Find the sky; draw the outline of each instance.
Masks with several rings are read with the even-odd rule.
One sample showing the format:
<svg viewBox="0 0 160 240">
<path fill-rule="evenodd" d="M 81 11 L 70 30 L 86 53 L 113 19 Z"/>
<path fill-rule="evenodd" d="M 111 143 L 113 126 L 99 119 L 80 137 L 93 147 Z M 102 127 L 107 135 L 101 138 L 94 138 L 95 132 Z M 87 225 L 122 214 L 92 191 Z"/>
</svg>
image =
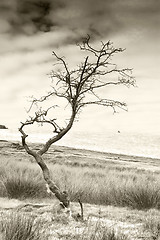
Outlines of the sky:
<svg viewBox="0 0 160 240">
<path fill-rule="evenodd" d="M 116 47 L 126 48 L 126 51 L 119 56 L 117 61 L 121 66 L 133 68 L 133 73 L 137 82 L 137 87 L 128 88 L 122 87 L 106 90 L 102 93 L 108 98 L 119 100 L 126 102 L 128 106 L 128 112 L 120 111 L 114 115 L 111 109 L 92 107 L 85 108 L 79 117 L 79 121 L 74 124 L 74 131 L 102 133 L 109 131 L 121 131 L 148 134 L 160 134 L 160 96 L 159 92 L 160 86 L 160 28 L 160 2 L 155 0 L 89 0 L 2 0 L 0 2 L 0 113 L 0 124 L 3 124 L 10 129 L 17 131 L 21 121 L 24 121 L 26 117 L 26 110 L 28 106 L 28 97 L 33 95 L 38 96 L 42 95 L 50 88 L 50 79 L 48 75 L 53 68 L 54 60 L 52 53 L 54 49 L 60 56 L 65 56 L 71 67 L 75 67 L 81 59 L 81 53 L 76 43 L 81 41 L 88 33 L 91 37 L 93 44 L 97 45 L 101 41 L 106 42 L 110 39 Z"/>
</svg>

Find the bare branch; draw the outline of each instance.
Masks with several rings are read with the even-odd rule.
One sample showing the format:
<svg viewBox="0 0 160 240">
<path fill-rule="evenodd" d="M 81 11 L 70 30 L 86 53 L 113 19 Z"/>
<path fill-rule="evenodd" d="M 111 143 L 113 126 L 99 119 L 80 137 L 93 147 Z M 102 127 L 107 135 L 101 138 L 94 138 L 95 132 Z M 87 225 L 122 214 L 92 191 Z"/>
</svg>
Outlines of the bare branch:
<svg viewBox="0 0 160 240">
<path fill-rule="evenodd" d="M 127 107 L 126 103 L 118 101 L 111 100 L 107 99 L 103 99 L 95 101 L 83 102 L 80 106 L 79 104 L 79 108 L 81 108 L 87 105 L 99 105 L 107 107 L 112 107 L 114 111 L 115 112 L 116 112 L 115 107 L 121 108 L 122 109 L 126 111 L 127 111 Z"/>
<path fill-rule="evenodd" d="M 32 96 L 31 99 L 31 104 L 28 110 L 26 111 L 29 113 L 34 105 L 37 105 L 38 102 L 42 102 L 41 103 L 45 101 L 52 96 L 56 95 L 55 94 L 54 92 L 50 92 L 48 93 L 44 96 L 43 96 L 39 99 L 36 98 Z M 55 106 L 52 106 L 52 108 L 55 107 L 57 107 L 57 105 L 53 105 Z"/>
<path fill-rule="evenodd" d="M 28 154 L 33 156 L 34 158 L 36 155 L 36 154 L 33 150 L 32 151 L 26 143 L 26 138 L 29 136 L 24 132 L 23 127 L 26 125 L 22 123 L 21 122 L 21 127 L 19 129 L 20 133 L 21 131 L 22 137 L 22 144 L 24 148 Z"/>
<path fill-rule="evenodd" d="M 65 69 L 67 74 L 66 75 L 66 80 L 65 78 L 67 85 L 68 83 L 69 92 L 70 90 L 70 94 L 72 97 L 72 91 L 70 79 L 70 72 L 69 71 L 66 63 L 62 57 L 59 57 L 53 50 L 53 55 L 55 56 L 58 61 L 62 62 L 63 65 Z"/>
</svg>

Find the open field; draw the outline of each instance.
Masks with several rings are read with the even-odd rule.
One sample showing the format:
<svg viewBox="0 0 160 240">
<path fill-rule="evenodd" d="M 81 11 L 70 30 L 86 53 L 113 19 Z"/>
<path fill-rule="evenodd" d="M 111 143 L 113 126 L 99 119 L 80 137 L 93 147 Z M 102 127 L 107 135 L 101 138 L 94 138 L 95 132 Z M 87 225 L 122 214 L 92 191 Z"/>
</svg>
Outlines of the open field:
<svg viewBox="0 0 160 240">
<path fill-rule="evenodd" d="M 159 175 L 160 171 L 160 160 L 156 159 L 97 152 L 87 150 L 73 149 L 65 147 L 55 146 L 44 156 L 52 174 L 52 178 L 60 188 L 68 191 L 72 200 L 71 207 L 73 215 L 81 211 L 77 201 L 80 197 L 84 205 L 84 221 L 79 221 L 73 217 L 71 218 L 68 213 L 57 213 L 56 207 L 58 203 L 54 197 L 47 195 L 44 181 L 39 167 L 30 156 L 28 156 L 18 143 L 0 141 L 0 160 L 1 164 L 0 173 L 0 194 L 1 220 L 7 219 L 11 219 L 8 223 L 14 229 L 12 223 L 11 215 L 15 214 L 15 219 L 23 223 L 30 220 L 28 224 L 42 227 L 30 230 L 38 232 L 43 239 L 117 239 L 145 239 L 158 239 L 160 236 L 160 215 L 159 211 L 160 207 L 160 179 Z M 40 148 L 38 144 L 32 144 L 35 150 Z M 40 204 L 36 207 L 31 204 Z M 35 238 L 21 238 L 24 239 L 37 239 Z M 26 218 L 20 221 L 25 215 Z M 47 233 L 42 232 L 46 229 Z"/>
</svg>

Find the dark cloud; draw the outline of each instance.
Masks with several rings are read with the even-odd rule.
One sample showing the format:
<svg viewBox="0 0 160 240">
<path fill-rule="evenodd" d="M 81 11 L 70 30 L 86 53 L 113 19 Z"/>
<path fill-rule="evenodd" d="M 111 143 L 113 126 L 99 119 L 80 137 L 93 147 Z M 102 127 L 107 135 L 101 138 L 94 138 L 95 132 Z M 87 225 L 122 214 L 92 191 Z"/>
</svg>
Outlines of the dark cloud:
<svg viewBox="0 0 160 240">
<path fill-rule="evenodd" d="M 12 22 L 14 28 L 15 27 L 18 25 L 21 30 L 21 28 L 23 29 L 22 25 L 30 25 L 36 29 L 33 30 L 42 31 L 49 31 L 52 24 L 49 18 L 48 17 L 49 11 L 50 13 L 51 6 L 50 2 L 46 0 L 47 1 L 26 1 L 24 2 L 23 0 L 17 2 L 17 13 L 18 19 L 21 19 L 21 21 L 19 25 L 19 21 Z"/>
<path fill-rule="evenodd" d="M 120 28 L 119 21 L 117 21 L 116 16 L 114 12 L 114 6 L 116 2 L 116 0 L 99 0 L 98 2 L 93 0 L 79 1 L 81 0 L 70 0 L 64 8 L 58 9 L 60 10 L 55 13 L 55 21 L 57 21 L 57 24 L 66 28 L 70 28 L 78 34 L 83 35 L 88 33 L 89 34 L 100 36 L 107 33 L 108 34 L 119 29 Z"/>
<path fill-rule="evenodd" d="M 159 23 L 160 2 L 156 0 L 148 0 L 147 2 L 144 0 L 138 1 L 140 0 L 101 0 L 97 1 L 93 0 L 67 0 L 69 1 L 61 0 L 1 0 L 0 5 L 0 15 L 2 20 L 0 26 L 2 30 L 11 34 L 25 34 L 30 35 L 39 32 L 44 32 L 53 31 L 58 28 L 71 30 L 79 35 L 83 35 L 87 33 L 97 36 L 104 36 L 113 34 L 117 34 L 121 31 L 128 28 L 137 27 L 146 28 L 150 27 L 151 28 Z"/>
<path fill-rule="evenodd" d="M 57 11 L 57 9 L 63 7 L 63 3 L 62 3 L 57 0 L 52 1 L 50 0 L 14 0 L 6 2 L 7 1 L 3 0 L 0 3 L 0 10 L 1 16 L 3 19 L 3 23 L 6 22 L 10 26 L 10 28 L 5 30 L 8 31 L 12 34 L 21 34 L 19 33 L 28 34 L 33 34 L 40 31 L 45 32 L 51 31 L 51 27 L 55 26 L 54 25 L 54 18 L 51 17 L 50 12 L 54 10 Z"/>
</svg>

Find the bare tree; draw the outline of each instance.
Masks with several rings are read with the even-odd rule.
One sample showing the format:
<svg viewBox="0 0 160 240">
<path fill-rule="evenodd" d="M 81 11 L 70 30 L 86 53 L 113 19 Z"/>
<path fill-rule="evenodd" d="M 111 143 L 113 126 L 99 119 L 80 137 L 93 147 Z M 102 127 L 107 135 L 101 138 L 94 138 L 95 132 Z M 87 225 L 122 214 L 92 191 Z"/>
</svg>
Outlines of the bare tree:
<svg viewBox="0 0 160 240">
<path fill-rule="evenodd" d="M 38 99 L 33 97 L 31 102 L 30 111 L 36 105 L 38 110 L 34 111 L 34 116 L 21 123 L 19 130 L 22 135 L 22 144 L 27 153 L 33 156 L 42 170 L 44 179 L 46 181 L 47 187 L 59 200 L 64 207 L 68 207 L 70 202 L 67 191 L 63 191 L 51 180 L 51 176 L 48 168 L 42 157 L 49 149 L 51 145 L 61 139 L 72 127 L 77 115 L 83 107 L 93 104 L 112 108 L 114 112 L 119 108 L 127 110 L 126 103 L 119 101 L 103 98 L 99 94 L 99 89 L 101 89 L 109 86 L 126 85 L 127 87 L 135 85 L 135 80 L 132 76 L 132 69 L 126 68 L 119 68 L 116 64 L 112 63 L 112 59 L 115 55 L 124 51 L 122 48 L 115 48 L 110 40 L 106 43 L 101 42 L 99 49 L 92 46 L 90 42 L 90 38 L 89 36 L 82 42 L 84 43 L 78 45 L 82 51 L 85 51 L 86 55 L 83 62 L 75 69 L 70 70 L 66 61 L 64 58 L 59 56 L 53 51 L 53 55 L 57 61 L 59 69 L 51 72 L 52 84 L 50 92 Z M 42 124 L 46 123 L 50 125 L 53 130 L 53 136 L 44 144 L 40 150 L 36 151 L 30 148 L 26 141 L 27 136 L 25 127 L 36 123 Z M 51 110 L 57 106 L 53 104 L 55 100 L 51 101 L 51 105 L 44 110 L 38 105 L 40 104 L 46 102 L 50 99 L 54 99 L 56 97 L 65 99 L 70 110 L 70 115 L 64 126 L 61 126 L 55 116 L 49 117 Z"/>
</svg>

